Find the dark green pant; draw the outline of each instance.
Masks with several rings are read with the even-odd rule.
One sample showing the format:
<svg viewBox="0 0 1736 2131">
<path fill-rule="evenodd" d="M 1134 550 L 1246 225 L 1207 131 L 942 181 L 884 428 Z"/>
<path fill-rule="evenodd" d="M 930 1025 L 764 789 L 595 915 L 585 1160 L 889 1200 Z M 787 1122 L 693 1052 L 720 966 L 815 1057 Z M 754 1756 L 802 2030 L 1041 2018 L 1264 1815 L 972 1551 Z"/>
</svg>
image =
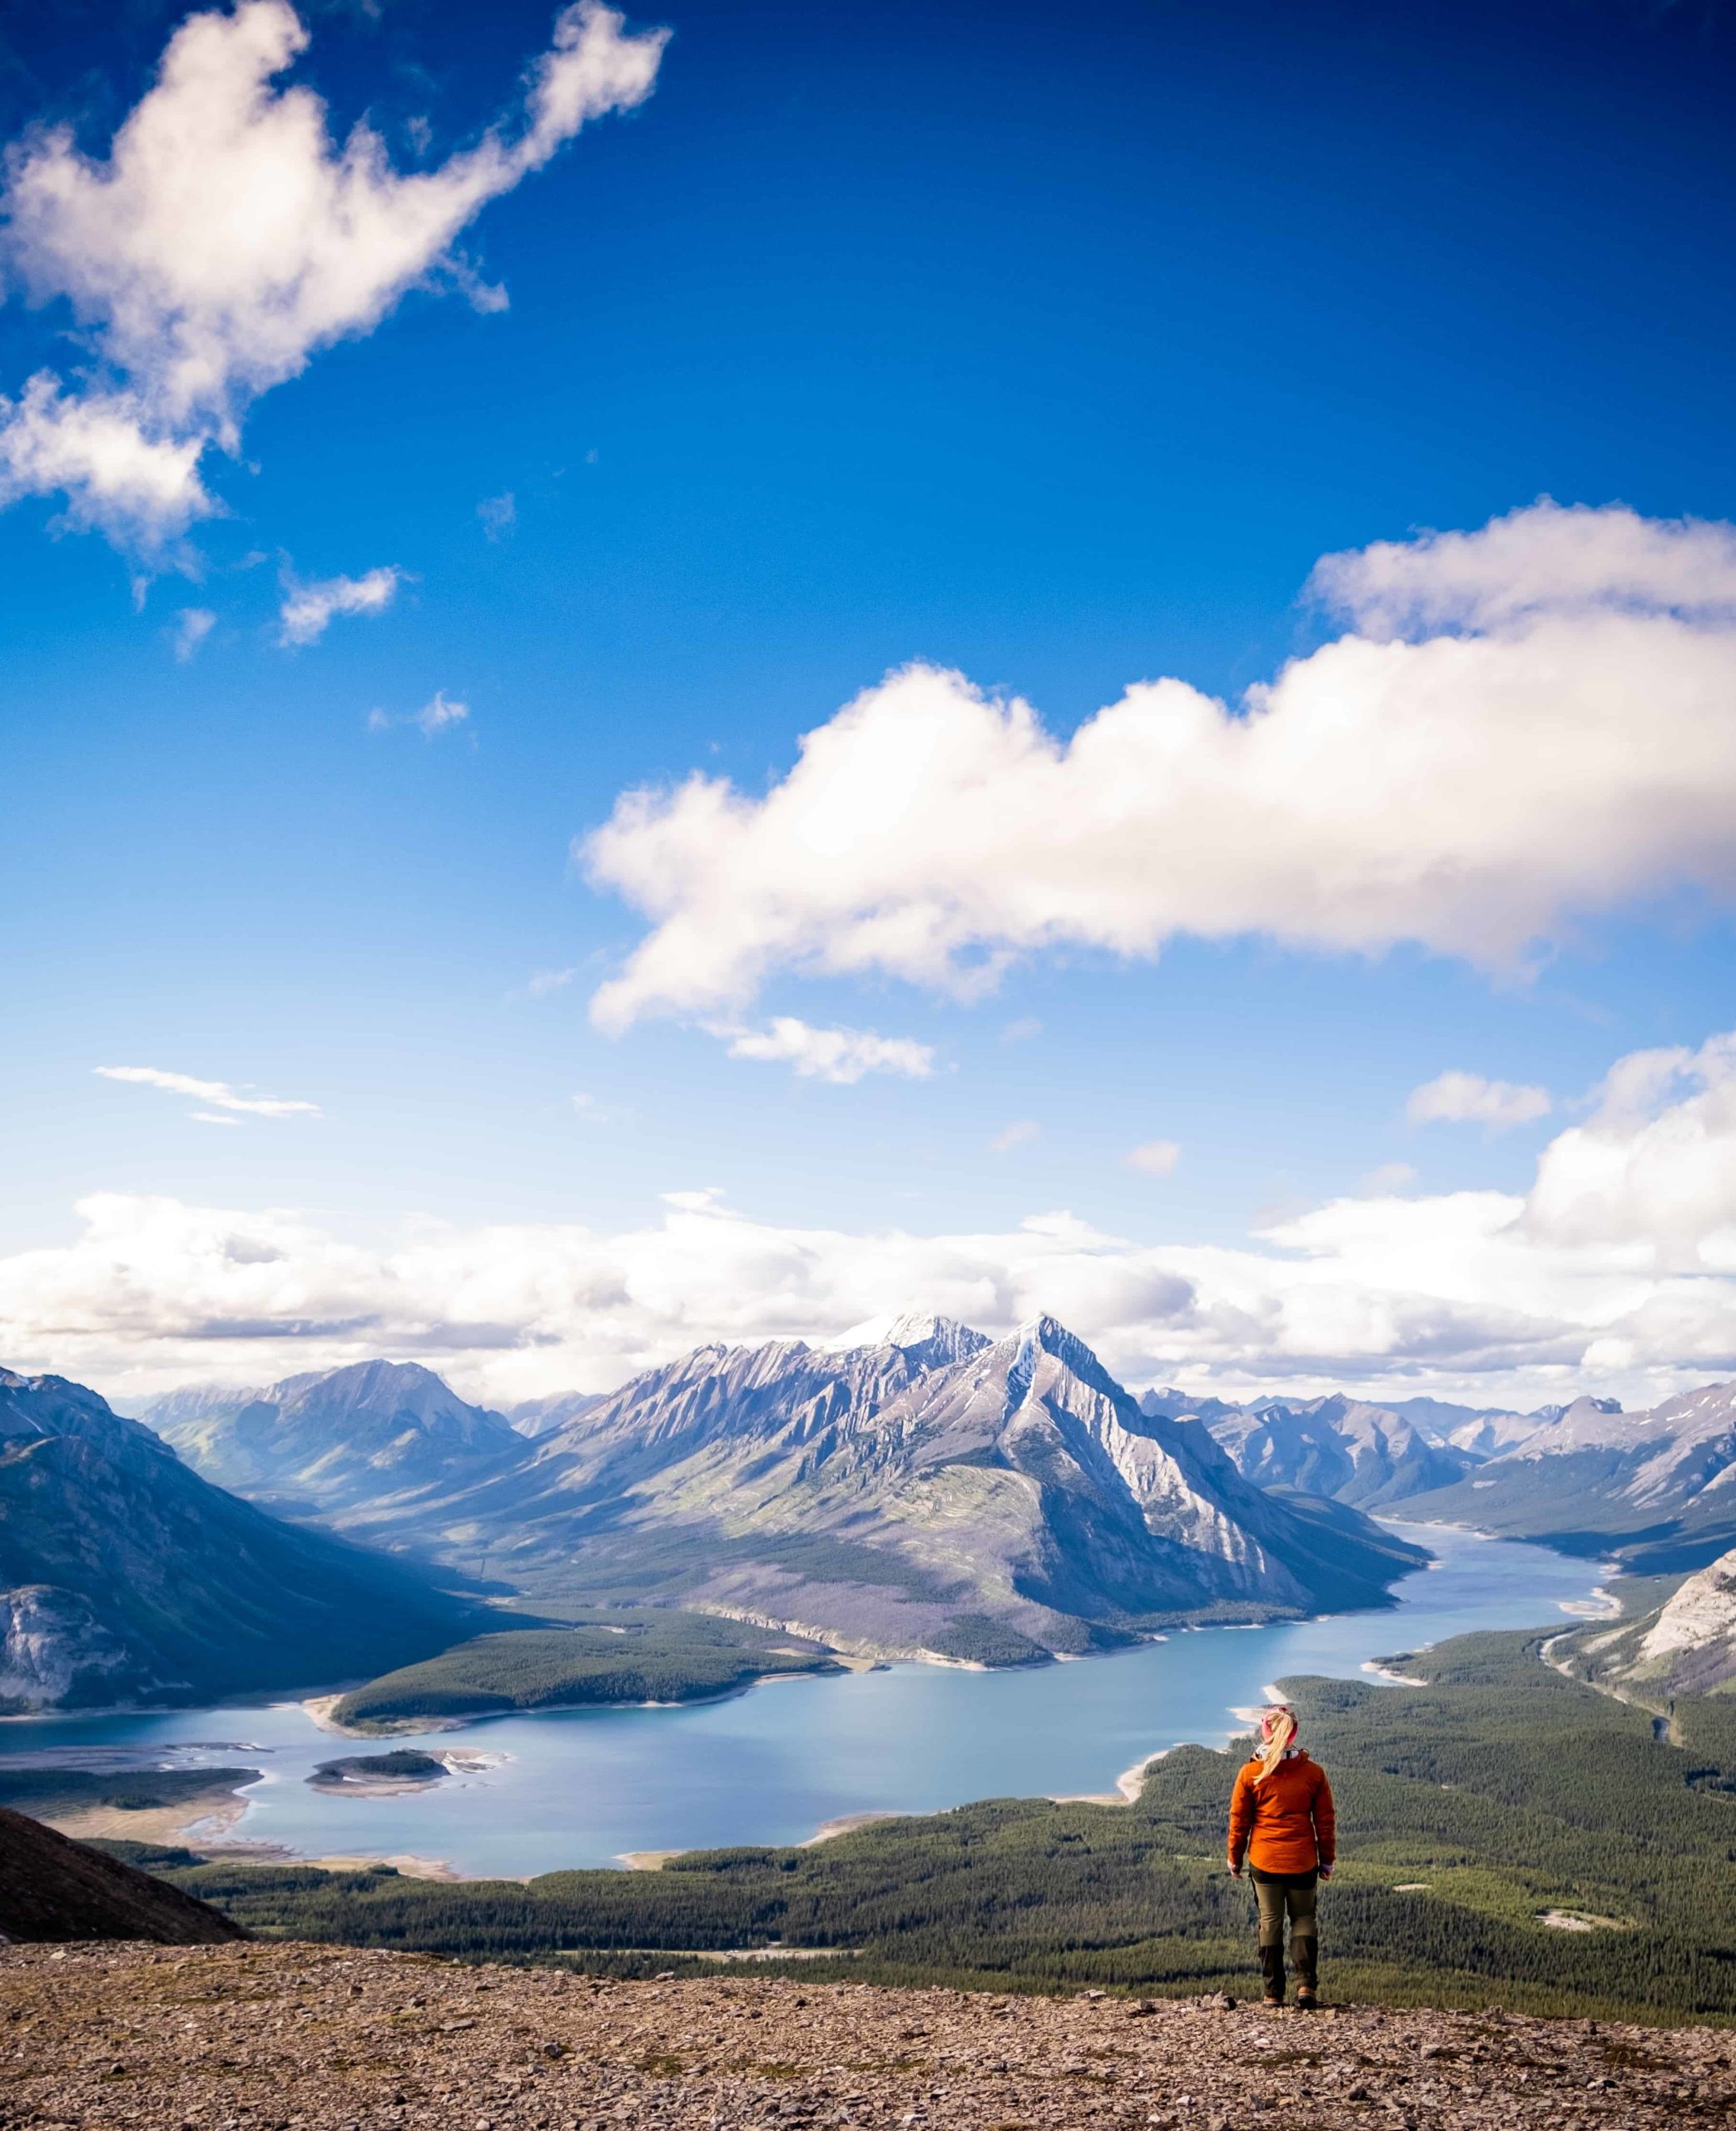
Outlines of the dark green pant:
<svg viewBox="0 0 1736 2131">
<path fill-rule="evenodd" d="M 1312 1993 L 1317 1987 L 1317 1871 L 1288 1876 L 1252 1870 L 1259 1915 L 1259 1943 L 1266 1995 L 1281 2000 L 1285 1989 L 1284 1927 L 1287 1914 L 1290 1926 L 1290 1953 L 1300 1986 Z"/>
</svg>

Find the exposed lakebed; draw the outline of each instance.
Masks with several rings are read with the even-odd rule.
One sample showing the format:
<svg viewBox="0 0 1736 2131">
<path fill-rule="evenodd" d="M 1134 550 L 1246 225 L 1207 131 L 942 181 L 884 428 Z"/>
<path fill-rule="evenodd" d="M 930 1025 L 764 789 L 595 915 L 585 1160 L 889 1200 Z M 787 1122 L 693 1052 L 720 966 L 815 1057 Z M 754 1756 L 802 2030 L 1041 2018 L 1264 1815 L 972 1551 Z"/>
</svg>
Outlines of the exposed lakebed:
<svg viewBox="0 0 1736 2131">
<path fill-rule="evenodd" d="M 295 1704 L 11 1721 L 0 1729 L 0 1756 L 112 1766 L 191 1767 L 245 1762 L 265 1772 L 246 1793 L 246 1816 L 222 1839 L 271 1844 L 310 1856 L 409 1855 L 445 1860 L 464 1875 L 513 1875 L 615 1862 L 629 1852 L 808 1840 L 824 1823 L 860 1814 L 934 1811 L 985 1796 L 1102 1794 L 1148 1756 L 1186 1740 L 1218 1746 L 1238 1728 L 1235 1714 L 1277 1677 L 1307 1673 L 1357 1677 L 1369 1660 L 1476 1630 L 1555 1626 L 1590 1602 L 1597 1567 L 1540 1548 L 1444 1528 L 1394 1527 L 1438 1557 L 1397 1586 L 1396 1607 L 1255 1629 L 1205 1628 L 1105 1657 L 994 1673 L 902 1663 L 882 1670 L 773 1681 L 722 1700 L 676 1707 L 550 1710 L 392 1741 L 459 1763 L 444 1781 L 408 1786 L 315 1788 L 307 1778 L 335 1758 L 335 1741 Z"/>
</svg>

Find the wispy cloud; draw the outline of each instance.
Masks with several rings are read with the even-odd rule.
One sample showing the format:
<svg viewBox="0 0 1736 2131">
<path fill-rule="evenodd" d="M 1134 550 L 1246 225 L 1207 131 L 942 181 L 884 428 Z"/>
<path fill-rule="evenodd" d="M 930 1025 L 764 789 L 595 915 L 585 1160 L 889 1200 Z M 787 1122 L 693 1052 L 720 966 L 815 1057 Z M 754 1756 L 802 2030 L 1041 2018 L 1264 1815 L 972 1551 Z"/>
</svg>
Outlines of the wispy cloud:
<svg viewBox="0 0 1736 2131">
<path fill-rule="evenodd" d="M 1554 1101 L 1545 1087 L 1488 1079 L 1468 1071 L 1448 1070 L 1412 1091 L 1406 1102 L 1406 1115 L 1412 1122 L 1466 1122 L 1480 1124 L 1493 1132 L 1543 1119 L 1551 1112 Z"/>
<path fill-rule="evenodd" d="M 193 658 L 216 624 L 217 617 L 212 610 L 196 608 L 182 609 L 177 616 L 171 632 L 174 654 L 178 663 L 186 663 Z"/>
<path fill-rule="evenodd" d="M 306 646 L 319 640 L 335 617 L 379 613 L 391 604 L 406 574 L 395 565 L 375 567 L 357 579 L 343 576 L 305 584 L 286 578 L 280 613 L 279 644 L 286 648 Z"/>
<path fill-rule="evenodd" d="M 1362 1178 L 1359 1189 L 1363 1197 L 1377 1198 L 1394 1195 L 1416 1181 L 1418 1173 L 1412 1165 L 1402 1161 L 1394 1161 L 1377 1166 Z"/>
<path fill-rule="evenodd" d="M 528 996 L 533 998 L 543 997 L 569 985 L 578 973 L 574 967 L 568 967 L 557 970 L 543 970 L 533 973 L 526 987 Z"/>
<path fill-rule="evenodd" d="M 471 713 L 466 703 L 447 698 L 443 691 L 437 691 L 433 698 L 419 710 L 397 716 L 377 708 L 370 713 L 367 723 L 371 731 L 386 731 L 395 727 L 413 726 L 427 739 L 441 731 L 468 721 Z"/>
<path fill-rule="evenodd" d="M 1030 1040 L 1042 1032 L 1043 1022 L 1035 1017 L 1026 1016 L 1016 1019 L 1006 1025 L 999 1033 L 1002 1042 L 1014 1043 Z"/>
<path fill-rule="evenodd" d="M 731 1058 L 789 1064 L 798 1076 L 816 1078 L 838 1085 L 854 1084 L 869 1074 L 883 1073 L 919 1079 L 930 1076 L 934 1058 L 932 1047 L 907 1038 L 883 1036 L 873 1031 L 841 1027 L 819 1028 L 794 1017 L 778 1016 L 761 1031 L 730 1024 L 708 1024 L 708 1031 L 727 1041 Z"/>
<path fill-rule="evenodd" d="M 477 514 L 489 540 L 498 542 L 508 537 L 515 528 L 517 519 L 516 500 L 513 492 L 506 491 L 498 495 L 484 499 L 477 505 Z"/>
<path fill-rule="evenodd" d="M 1181 1149 L 1176 1141 L 1159 1139 L 1149 1141 L 1134 1147 L 1123 1156 L 1124 1165 L 1139 1173 L 1157 1177 L 1167 1177 L 1173 1172 L 1180 1159 Z"/>
<path fill-rule="evenodd" d="M 204 1122 L 233 1122 L 237 1116 L 248 1115 L 276 1119 L 294 1115 L 322 1115 L 320 1106 L 311 1102 L 250 1095 L 234 1089 L 229 1084 L 156 1068 L 140 1066 L 100 1066 L 93 1070 L 97 1075 L 117 1081 L 146 1086 L 194 1100 L 208 1106 L 208 1111 L 189 1113 Z"/>
<path fill-rule="evenodd" d="M 996 1154 L 1004 1154 L 1020 1145 L 1034 1142 L 1041 1136 L 1041 1126 L 1035 1120 L 1024 1119 L 1012 1122 L 987 1142 L 989 1151 Z"/>
<path fill-rule="evenodd" d="M 301 372 L 318 349 L 374 328 L 409 288 L 440 280 L 486 310 L 504 304 L 454 251 L 454 241 L 482 207 L 540 168 L 591 118 L 642 103 L 654 87 L 667 32 L 626 36 L 621 14 L 584 0 L 557 17 L 551 47 L 532 67 L 522 106 L 440 166 L 400 173 L 365 119 L 340 147 L 329 135 L 325 106 L 307 86 L 272 86 L 307 48 L 309 34 L 287 0 L 241 0 L 232 11 L 191 13 L 169 39 L 156 80 L 115 134 L 107 161 L 84 155 L 68 126 L 43 128 L 14 147 L 1 201 L 9 276 L 35 301 L 67 301 L 94 361 L 73 380 L 39 371 L 15 401 L 0 400 L 0 503 L 26 494 L 64 494 L 71 518 L 140 549 L 159 546 L 220 507 L 203 483 L 201 461 L 213 445 L 233 455 L 250 400 Z"/>
</svg>

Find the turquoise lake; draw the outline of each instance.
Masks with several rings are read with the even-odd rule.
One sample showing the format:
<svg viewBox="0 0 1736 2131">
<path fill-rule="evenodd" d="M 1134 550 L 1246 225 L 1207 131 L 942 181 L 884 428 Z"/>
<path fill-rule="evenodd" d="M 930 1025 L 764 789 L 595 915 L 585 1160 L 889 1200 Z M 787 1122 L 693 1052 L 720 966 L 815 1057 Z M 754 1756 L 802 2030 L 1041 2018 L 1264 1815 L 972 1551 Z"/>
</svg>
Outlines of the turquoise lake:
<svg viewBox="0 0 1736 2131">
<path fill-rule="evenodd" d="M 882 1671 L 768 1682 L 727 1699 L 683 1706 L 542 1712 L 383 1743 L 498 1756 L 488 1767 L 417 1793 L 346 1798 L 313 1791 L 305 1779 L 319 1761 L 384 1748 L 321 1733 L 294 1703 L 10 1721 L 0 1726 L 0 1756 L 137 1766 L 247 1765 L 262 1769 L 242 1820 L 224 1839 L 271 1843 L 307 1855 L 414 1855 L 445 1861 L 464 1875 L 523 1875 L 566 1866 L 612 1865 L 627 1851 L 806 1840 L 825 1822 L 851 1813 L 934 1811 L 985 1796 L 1109 1793 L 1119 1775 L 1155 1751 L 1185 1741 L 1218 1746 L 1239 1727 L 1234 1713 L 1286 1675 L 1359 1676 L 1367 1660 L 1474 1630 L 1565 1625 L 1569 1614 L 1595 1609 L 1595 1564 L 1456 1530 L 1393 1525 L 1438 1557 L 1397 1586 L 1396 1607 L 1269 1627 L 1191 1631 L 1117 1655 L 997 1673 L 899 1663 Z"/>
</svg>

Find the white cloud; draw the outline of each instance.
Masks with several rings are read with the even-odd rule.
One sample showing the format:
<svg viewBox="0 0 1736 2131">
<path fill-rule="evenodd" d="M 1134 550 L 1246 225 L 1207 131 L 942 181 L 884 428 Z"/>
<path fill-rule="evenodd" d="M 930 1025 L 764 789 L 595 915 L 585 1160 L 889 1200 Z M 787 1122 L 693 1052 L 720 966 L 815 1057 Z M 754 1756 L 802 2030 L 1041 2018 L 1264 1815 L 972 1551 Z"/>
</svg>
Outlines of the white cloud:
<svg viewBox="0 0 1736 2131">
<path fill-rule="evenodd" d="M 238 1092 L 227 1084 L 155 1068 L 136 1066 L 100 1066 L 93 1070 L 97 1075 L 117 1081 L 140 1085 L 194 1099 L 220 1112 L 274 1118 L 299 1115 L 321 1115 L 320 1106 L 310 1102 L 250 1095 Z M 230 1115 L 215 1116 L 196 1111 L 189 1114 L 203 1122 L 231 1122 Z"/>
<path fill-rule="evenodd" d="M 1315 578 L 1362 626 L 1290 664 L 1234 711 L 1175 678 L 1139 683 L 1063 742 L 1025 703 L 987 698 L 961 675 L 919 665 L 893 673 L 802 739 L 796 764 L 761 798 L 698 772 L 673 789 L 629 791 L 580 850 L 595 885 L 616 891 L 650 921 L 650 932 L 592 1004 L 598 1026 L 618 1032 L 647 1015 L 742 1013 L 771 974 L 886 974 L 968 995 L 989 988 L 1014 956 L 1080 946 L 1148 959 L 1172 938 L 1263 936 L 1297 948 L 1376 954 L 1403 942 L 1511 970 L 1585 916 L 1682 889 L 1729 896 L 1736 867 L 1736 534 L 1729 527 L 1651 524 L 1623 510 L 1571 512 L 1544 504 L 1468 534 L 1328 559 Z M 1411 642 L 1390 633 L 1399 617 L 1421 618 L 1441 632 Z"/>
<path fill-rule="evenodd" d="M 526 988 L 529 996 L 533 998 L 543 997 L 569 985 L 577 974 L 576 968 L 568 967 L 557 970 L 544 970 L 533 972 Z"/>
<path fill-rule="evenodd" d="M 1543 1242 L 1619 1252 L 1636 1267 L 1736 1274 L 1736 1032 L 1715 1036 L 1698 1049 L 1674 1048 L 1630 1053 L 1605 1076 L 1590 1119 L 1560 1133 L 1545 1148 L 1526 1210 L 1527 1232 Z"/>
<path fill-rule="evenodd" d="M 1413 1122 L 1479 1122 L 1491 1130 L 1500 1130 L 1539 1120 L 1549 1115 L 1554 1105 L 1549 1090 L 1539 1085 L 1490 1080 L 1467 1071 L 1449 1069 L 1412 1091 L 1406 1102 L 1406 1116 Z"/>
<path fill-rule="evenodd" d="M 309 34 L 286 0 L 241 0 L 233 12 L 192 14 L 170 38 L 156 80 L 115 134 L 106 161 L 81 152 L 70 127 L 42 128 L 13 146 L 3 196 L 6 263 L 33 301 L 65 300 L 97 364 L 73 389 L 44 370 L 0 410 L 0 499 L 62 492 L 74 522 L 100 526 L 119 541 L 149 548 L 216 508 L 201 479 L 200 459 L 212 445 L 233 452 L 250 400 L 298 374 L 320 347 L 372 330 L 409 288 L 442 276 L 487 309 L 503 303 L 453 255 L 455 239 L 484 206 L 542 166 L 590 118 L 640 104 L 653 88 L 667 32 L 626 36 L 621 15 L 587 0 L 557 16 L 551 47 L 533 67 L 522 107 L 437 167 L 400 173 L 365 120 L 339 146 L 330 137 L 325 104 L 305 86 L 272 86 L 305 50 Z"/>
<path fill-rule="evenodd" d="M 1019 1018 L 1007 1024 L 999 1033 L 1002 1042 L 1020 1042 L 1032 1039 L 1042 1032 L 1043 1022 L 1035 1017 L 1026 1016 Z"/>
<path fill-rule="evenodd" d="M 1022 1145 L 1032 1143 L 1041 1136 L 1041 1127 L 1035 1120 L 1024 1119 L 1012 1122 L 988 1141 L 989 1151 L 997 1154 L 1006 1153 Z"/>
<path fill-rule="evenodd" d="M 1166 1140 L 1156 1140 L 1135 1146 L 1123 1156 L 1124 1165 L 1143 1174 L 1166 1178 L 1173 1172 L 1180 1159 L 1181 1149 L 1177 1143 Z"/>
<path fill-rule="evenodd" d="M 887 1073 L 910 1078 L 929 1078 L 933 1068 L 933 1049 L 911 1039 L 883 1036 L 873 1031 L 839 1027 L 821 1029 L 791 1016 L 776 1016 L 761 1031 L 732 1024 L 709 1024 L 709 1032 L 727 1041 L 731 1058 L 789 1064 L 799 1077 L 817 1078 L 838 1085 L 855 1084 L 870 1073 Z"/>
<path fill-rule="evenodd" d="M 305 646 L 318 641 L 335 617 L 382 613 L 392 602 L 405 574 L 395 566 L 379 566 L 355 579 L 340 576 L 306 584 L 287 581 L 280 614 L 279 643 L 285 648 Z"/>
<path fill-rule="evenodd" d="M 217 617 L 211 609 L 186 609 L 178 614 L 171 633 L 175 656 L 178 663 L 186 663 L 191 659 L 215 626 Z"/>
<path fill-rule="evenodd" d="M 746 1218 L 709 1190 L 668 1193 L 657 1220 L 613 1234 L 570 1224 L 405 1225 L 394 1240 L 360 1243 L 292 1211 L 204 1209 L 171 1200 L 97 1195 L 82 1205 L 84 1232 L 72 1244 L 0 1258 L 0 1349 L 14 1363 L 121 1387 L 203 1376 L 246 1381 L 378 1354 L 425 1355 L 490 1397 L 609 1384 L 708 1339 L 829 1339 L 863 1321 L 908 1308 L 940 1309 L 999 1333 L 1039 1309 L 1052 1310 L 1099 1347 L 1109 1365 L 1133 1383 L 1182 1377 L 1194 1387 L 1419 1390 L 1528 1406 L 1583 1388 L 1612 1392 L 1632 1405 L 1736 1369 L 1736 1035 L 1688 1051 L 1639 1054 L 1618 1064 L 1590 1119 L 1560 1133 L 1543 1152 L 1530 1191 L 1342 1198 L 1278 1223 L 1237 1245 L 1150 1243 L 1100 1231 L 1064 1212 L 1036 1215 L 1003 1229 L 933 1234 L 784 1226 Z M 151 1074 L 177 1092 L 220 1085 Z"/>
<path fill-rule="evenodd" d="M 415 714 L 413 721 L 426 738 L 451 725 L 467 721 L 470 714 L 468 704 L 446 698 L 443 692 L 437 691 L 434 698 Z"/>
<path fill-rule="evenodd" d="M 448 728 L 465 723 L 471 716 L 468 704 L 446 697 L 443 691 L 439 691 L 420 710 L 397 717 L 379 708 L 370 711 L 367 723 L 370 731 L 387 731 L 396 726 L 414 726 L 427 738 Z"/>
<path fill-rule="evenodd" d="M 477 505 L 477 515 L 482 523 L 488 539 L 497 542 L 507 537 L 515 528 L 517 519 L 516 499 L 510 490 L 496 496 L 484 499 Z"/>
</svg>

